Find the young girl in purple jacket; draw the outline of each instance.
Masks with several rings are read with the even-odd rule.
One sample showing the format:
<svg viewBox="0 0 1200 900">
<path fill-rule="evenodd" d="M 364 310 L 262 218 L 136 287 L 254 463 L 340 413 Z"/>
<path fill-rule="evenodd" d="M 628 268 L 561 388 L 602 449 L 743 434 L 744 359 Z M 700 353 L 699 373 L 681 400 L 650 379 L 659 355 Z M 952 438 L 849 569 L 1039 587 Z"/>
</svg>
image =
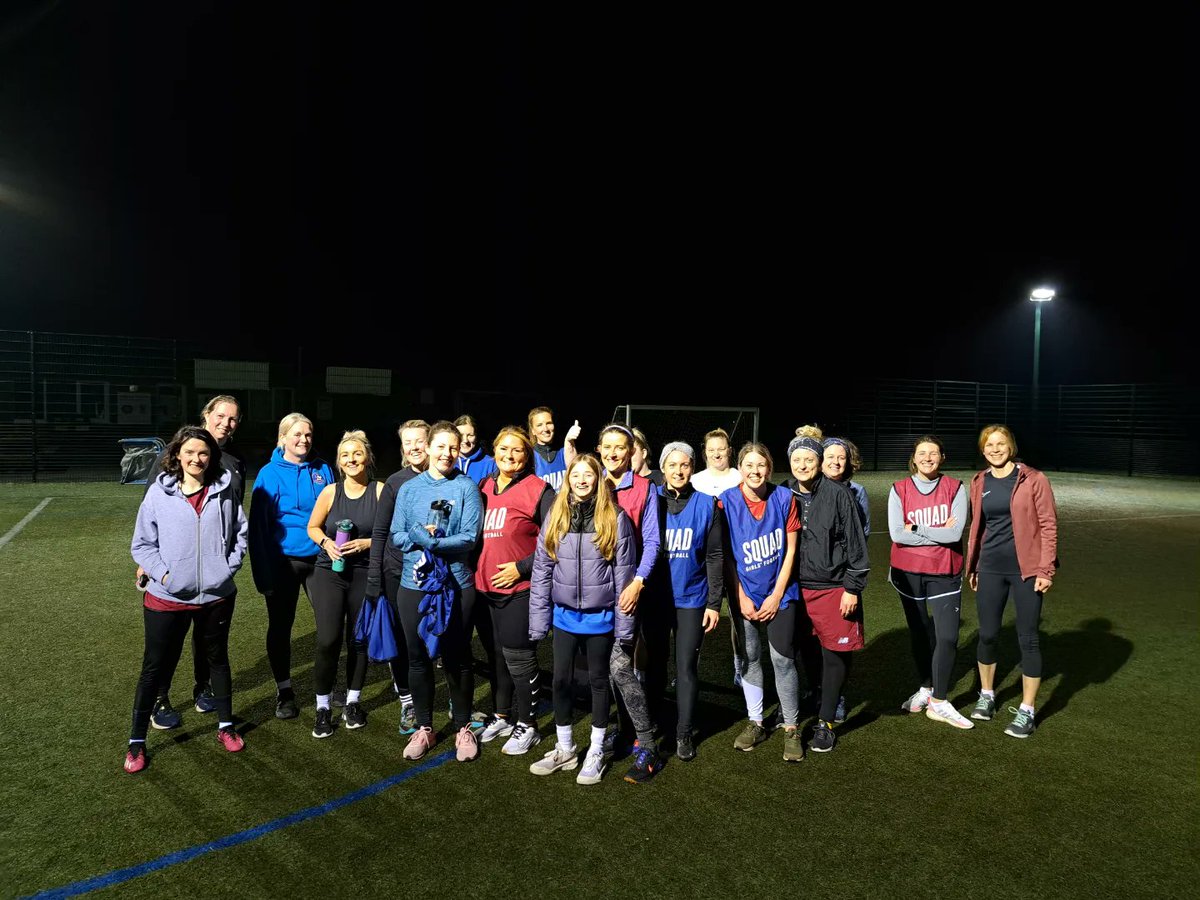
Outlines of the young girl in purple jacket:
<svg viewBox="0 0 1200 900">
<path fill-rule="evenodd" d="M 596 458 L 590 454 L 577 457 L 571 464 L 537 543 L 530 588 L 529 639 L 535 643 L 545 637 L 553 624 L 553 692 L 557 741 L 555 748 L 529 768 L 534 775 L 548 775 L 559 770 L 574 770 L 579 762 L 571 725 L 575 653 L 582 647 L 587 657 L 592 697 L 592 722 L 590 746 L 576 781 L 580 784 L 598 784 L 604 771 L 603 742 L 609 714 L 609 660 L 614 640 L 633 640 L 634 618 L 621 612 L 617 602 L 623 589 L 633 580 L 637 562 L 634 526 L 617 504 Z"/>
</svg>

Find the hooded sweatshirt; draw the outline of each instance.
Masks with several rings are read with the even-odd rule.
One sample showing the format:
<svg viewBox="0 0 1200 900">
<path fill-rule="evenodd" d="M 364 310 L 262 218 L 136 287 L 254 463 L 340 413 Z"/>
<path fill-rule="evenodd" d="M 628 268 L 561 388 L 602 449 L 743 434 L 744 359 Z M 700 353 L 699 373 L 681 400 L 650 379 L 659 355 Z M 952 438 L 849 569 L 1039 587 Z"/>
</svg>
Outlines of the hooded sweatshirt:
<svg viewBox="0 0 1200 900">
<path fill-rule="evenodd" d="M 240 503 L 235 501 L 231 487 L 232 473 L 224 471 L 208 489 L 198 514 L 184 494 L 175 476 L 161 471 L 144 497 L 138 513 L 131 548 L 132 557 L 151 579 L 146 591 L 153 596 L 186 604 L 200 606 L 234 594 L 234 575 L 241 567 L 247 545 L 248 523 Z"/>
<path fill-rule="evenodd" d="M 459 454 L 456 463 L 456 468 L 465 474 L 478 485 L 482 484 L 483 480 L 498 471 L 494 458 L 485 454 L 482 447 L 476 446 L 470 454 Z"/>
<path fill-rule="evenodd" d="M 334 475 L 328 464 L 316 457 L 297 463 L 286 461 L 281 448 L 276 448 L 269 463 L 261 469 L 255 481 L 250 505 L 250 551 L 252 571 L 256 587 L 262 594 L 274 590 L 274 573 L 279 561 L 284 557 L 315 558 L 320 550 L 307 535 L 307 526 L 318 496 L 325 487 L 334 483 Z"/>
</svg>

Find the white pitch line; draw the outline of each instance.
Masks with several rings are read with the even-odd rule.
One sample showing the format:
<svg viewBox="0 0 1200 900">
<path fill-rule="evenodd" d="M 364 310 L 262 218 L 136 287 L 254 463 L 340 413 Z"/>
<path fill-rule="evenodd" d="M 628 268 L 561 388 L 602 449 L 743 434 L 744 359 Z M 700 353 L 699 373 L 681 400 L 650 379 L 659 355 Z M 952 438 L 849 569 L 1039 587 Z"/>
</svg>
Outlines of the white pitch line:
<svg viewBox="0 0 1200 900">
<path fill-rule="evenodd" d="M 48 505 L 53 498 L 47 497 L 40 502 L 36 507 L 0 538 L 0 548 L 2 548 L 8 543 Z"/>
<path fill-rule="evenodd" d="M 1075 524 L 1097 522 L 1105 522 L 1126 521 L 1150 519 L 1193 517 L 1200 516 L 1200 513 L 1186 513 L 1184 514 L 1154 515 L 1152 516 L 1133 516 L 1110 518 L 1084 519 L 1070 519 L 1064 520 L 1071 524 Z"/>
</svg>

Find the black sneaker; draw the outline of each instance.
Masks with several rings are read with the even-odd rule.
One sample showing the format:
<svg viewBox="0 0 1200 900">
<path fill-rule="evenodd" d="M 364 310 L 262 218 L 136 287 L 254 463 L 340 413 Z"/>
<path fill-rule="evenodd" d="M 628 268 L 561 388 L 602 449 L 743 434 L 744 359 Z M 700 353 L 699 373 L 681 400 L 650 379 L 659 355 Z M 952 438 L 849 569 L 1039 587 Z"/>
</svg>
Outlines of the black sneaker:
<svg viewBox="0 0 1200 900">
<path fill-rule="evenodd" d="M 215 712 L 216 708 L 212 691 L 208 685 L 202 688 L 196 689 L 193 694 L 195 710 L 200 713 L 208 713 Z"/>
<path fill-rule="evenodd" d="M 316 715 L 316 721 L 312 733 L 312 737 L 320 739 L 330 737 L 334 732 L 334 728 L 332 718 L 332 710 L 328 708 L 317 708 Z"/>
<path fill-rule="evenodd" d="M 168 698 L 162 696 L 155 702 L 150 721 L 151 726 L 158 730 L 170 730 L 181 726 L 181 718 L 178 712 L 174 710 Z"/>
<path fill-rule="evenodd" d="M 624 777 L 627 782 L 638 784 L 645 783 L 652 779 L 663 765 L 663 761 L 656 751 L 646 748 L 638 747 L 634 757 L 634 764 L 627 772 Z"/>
<path fill-rule="evenodd" d="M 347 729 L 353 730 L 364 727 L 367 723 L 367 715 L 365 710 L 359 702 L 347 703 L 343 710 L 342 717 Z"/>
<path fill-rule="evenodd" d="M 696 757 L 696 752 L 692 736 L 688 735 L 679 735 L 677 738 L 676 753 L 676 758 L 682 761 L 687 762 L 694 760 Z"/>
<path fill-rule="evenodd" d="M 295 696 L 293 690 L 289 688 L 281 691 L 277 694 L 277 698 L 275 714 L 278 719 L 289 719 L 296 718 L 299 714 L 299 710 L 295 700 Z"/>
<path fill-rule="evenodd" d="M 820 719 L 817 724 L 812 738 L 809 745 L 811 750 L 815 752 L 828 752 L 835 748 L 836 742 L 836 736 L 830 723 Z"/>
</svg>

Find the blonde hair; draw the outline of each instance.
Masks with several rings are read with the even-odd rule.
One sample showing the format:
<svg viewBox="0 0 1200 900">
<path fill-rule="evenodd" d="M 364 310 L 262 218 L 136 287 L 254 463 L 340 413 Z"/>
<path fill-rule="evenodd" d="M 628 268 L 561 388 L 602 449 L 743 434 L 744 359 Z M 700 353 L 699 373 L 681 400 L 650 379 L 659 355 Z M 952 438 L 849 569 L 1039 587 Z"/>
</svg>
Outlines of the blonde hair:
<svg viewBox="0 0 1200 900">
<path fill-rule="evenodd" d="M 523 471 L 529 470 L 534 464 L 533 456 L 534 452 L 532 441 L 525 429 L 515 425 L 506 425 L 500 429 L 492 443 L 493 453 L 495 455 L 495 448 L 505 436 L 512 436 L 518 439 L 525 449 L 526 461 Z"/>
<path fill-rule="evenodd" d="M 299 412 L 292 412 L 283 417 L 279 423 L 277 439 L 277 447 L 283 448 L 285 435 L 299 422 L 303 422 L 307 424 L 309 428 L 315 430 L 311 419 Z"/>
<path fill-rule="evenodd" d="M 705 450 L 708 441 L 715 438 L 719 438 L 723 439 L 729 448 L 731 445 L 730 435 L 725 429 L 719 427 L 706 433 L 704 437 Z"/>
<path fill-rule="evenodd" d="M 335 464 L 339 477 L 344 477 L 340 463 L 340 447 L 347 442 L 356 442 L 362 445 L 366 455 L 366 472 L 368 480 L 373 476 L 375 468 L 375 458 L 371 444 L 364 431 L 359 429 L 345 431 L 337 446 Z"/>
<path fill-rule="evenodd" d="M 795 436 L 800 437 L 806 437 L 814 439 L 818 441 L 823 441 L 824 437 L 822 430 L 819 426 L 814 424 L 810 425 L 803 425 L 795 429 Z"/>
<path fill-rule="evenodd" d="M 648 460 L 652 457 L 651 447 L 645 434 L 638 427 L 633 427 L 632 430 L 634 437 L 634 442 L 641 450 L 644 457 Z"/>
<path fill-rule="evenodd" d="M 427 442 L 429 437 L 429 423 L 422 419 L 410 419 L 401 423 L 396 434 L 402 438 L 402 431 L 410 429 L 416 429 L 425 431 Z"/>
<path fill-rule="evenodd" d="M 1003 434 L 1010 447 L 1010 458 L 1015 458 L 1018 450 L 1016 440 L 1012 432 L 1006 425 L 1000 424 L 992 424 L 984 427 L 980 433 L 978 440 L 978 448 L 981 455 L 983 454 L 984 447 L 988 438 L 992 434 L 996 432 Z"/>
<path fill-rule="evenodd" d="M 208 416 L 212 413 L 215 408 L 222 403 L 229 403 L 237 407 L 239 418 L 241 412 L 240 403 L 236 398 L 230 395 L 217 395 L 210 399 L 202 408 L 201 413 L 202 420 L 206 421 Z"/>
<path fill-rule="evenodd" d="M 545 413 L 550 415 L 553 421 L 553 412 L 551 408 L 547 406 L 538 406 L 531 409 L 527 416 L 527 424 L 528 430 L 531 434 L 533 430 L 533 420 L 535 416 Z"/>
<path fill-rule="evenodd" d="M 611 562 L 615 556 L 618 534 L 617 522 L 620 509 L 604 475 L 604 468 L 593 454 L 581 454 L 574 459 L 568 469 L 543 529 L 546 550 L 551 559 L 557 562 L 557 549 L 560 541 L 570 528 L 572 496 L 569 480 L 573 468 L 585 464 L 595 475 L 595 506 L 593 517 L 595 531 L 593 542 L 604 558 Z"/>
</svg>

